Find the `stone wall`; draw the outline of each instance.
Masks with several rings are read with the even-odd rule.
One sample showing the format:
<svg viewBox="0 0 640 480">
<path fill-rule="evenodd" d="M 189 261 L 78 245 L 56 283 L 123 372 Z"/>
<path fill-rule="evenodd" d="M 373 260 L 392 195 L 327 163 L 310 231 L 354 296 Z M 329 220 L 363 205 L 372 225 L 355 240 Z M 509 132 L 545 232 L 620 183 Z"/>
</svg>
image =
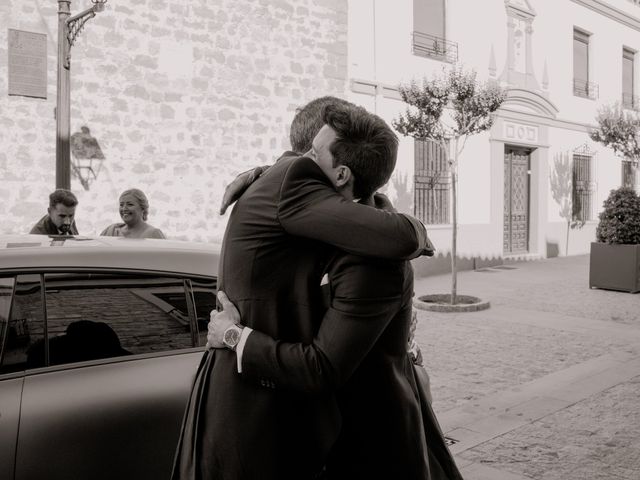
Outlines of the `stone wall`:
<svg viewBox="0 0 640 480">
<path fill-rule="evenodd" d="M 86 24 L 71 51 L 71 134 L 87 127 L 102 149 L 106 160 L 95 166 L 97 178 L 86 191 L 74 176 L 71 189 L 78 195 L 77 224 L 81 234 L 97 234 L 109 224 L 120 220 L 117 210 L 119 192 L 134 186 L 146 192 L 151 204 L 150 223 L 162 229 L 168 237 L 201 241 L 220 241 L 227 221 L 217 213 L 224 186 L 239 172 L 257 164 L 271 163 L 288 145 L 288 128 L 296 107 L 321 94 L 344 96 L 347 79 L 347 0 L 129 0 L 125 2 L 111 0 L 104 11 Z M 3 0 L 0 4 L 0 196 L 3 206 L 0 233 L 25 233 L 46 211 L 48 193 L 55 188 L 55 123 L 57 47 L 57 3 L 53 0 Z M 7 28 L 48 34 L 48 99 L 8 96 L 7 65 Z M 90 6 L 90 1 L 72 1 L 71 8 L 73 15 Z"/>
</svg>

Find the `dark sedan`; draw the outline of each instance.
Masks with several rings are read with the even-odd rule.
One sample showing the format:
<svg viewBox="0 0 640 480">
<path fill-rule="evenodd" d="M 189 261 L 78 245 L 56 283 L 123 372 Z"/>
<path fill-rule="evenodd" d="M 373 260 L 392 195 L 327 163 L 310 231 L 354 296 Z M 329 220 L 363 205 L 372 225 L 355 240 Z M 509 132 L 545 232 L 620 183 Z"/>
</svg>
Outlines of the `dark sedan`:
<svg viewBox="0 0 640 480">
<path fill-rule="evenodd" d="M 130 240 L 113 237 L 88 238 L 28 236 L 0 236 L 0 478 L 18 480 L 65 479 L 168 479 L 185 404 L 206 339 L 206 328 L 210 310 L 214 308 L 219 251 L 217 246 L 161 240 Z"/>
</svg>

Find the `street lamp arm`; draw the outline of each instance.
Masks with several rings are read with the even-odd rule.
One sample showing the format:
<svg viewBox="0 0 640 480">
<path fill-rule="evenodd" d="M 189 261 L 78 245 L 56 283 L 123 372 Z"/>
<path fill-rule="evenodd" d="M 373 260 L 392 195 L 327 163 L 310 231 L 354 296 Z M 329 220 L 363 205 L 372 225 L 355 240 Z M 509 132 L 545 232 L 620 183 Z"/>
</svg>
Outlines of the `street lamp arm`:
<svg viewBox="0 0 640 480">
<path fill-rule="evenodd" d="M 67 38 L 69 43 L 69 47 L 72 47 L 78 35 L 82 29 L 85 23 L 90 19 L 96 16 L 97 7 L 95 5 L 82 12 L 73 16 L 66 20 L 67 27 L 68 29 L 67 34 Z"/>
</svg>

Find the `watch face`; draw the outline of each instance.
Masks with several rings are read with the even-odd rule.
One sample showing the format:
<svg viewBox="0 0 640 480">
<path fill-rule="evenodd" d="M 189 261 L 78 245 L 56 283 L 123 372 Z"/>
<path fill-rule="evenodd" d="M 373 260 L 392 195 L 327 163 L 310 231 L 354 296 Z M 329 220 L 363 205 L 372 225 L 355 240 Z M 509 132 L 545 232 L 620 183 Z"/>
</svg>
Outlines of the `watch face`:
<svg viewBox="0 0 640 480">
<path fill-rule="evenodd" d="M 230 347 L 235 347 L 240 339 L 240 330 L 234 327 L 229 327 L 224 333 L 224 337 L 223 339 L 224 343 Z"/>
</svg>

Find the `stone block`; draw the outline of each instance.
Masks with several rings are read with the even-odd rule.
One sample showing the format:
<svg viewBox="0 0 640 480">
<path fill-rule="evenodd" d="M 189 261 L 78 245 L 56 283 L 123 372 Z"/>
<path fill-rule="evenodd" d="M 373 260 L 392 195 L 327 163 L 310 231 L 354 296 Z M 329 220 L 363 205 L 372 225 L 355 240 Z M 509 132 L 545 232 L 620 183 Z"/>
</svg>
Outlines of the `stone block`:
<svg viewBox="0 0 640 480">
<path fill-rule="evenodd" d="M 114 5 L 110 5 L 110 8 L 113 8 L 115 13 L 120 14 L 124 17 L 129 17 L 133 16 L 135 12 L 132 9 L 121 3 L 117 3 Z"/>
<path fill-rule="evenodd" d="M 147 55 L 136 55 L 134 59 L 134 64 L 141 67 L 152 69 L 158 69 L 158 63 L 157 58 Z"/>
<path fill-rule="evenodd" d="M 161 105 L 160 110 L 161 108 L 161 117 L 165 119 L 173 119 L 175 116 L 175 110 L 171 107 L 167 105 Z"/>
<path fill-rule="evenodd" d="M 250 85 L 248 89 L 257 95 L 267 97 L 271 94 L 270 90 L 264 86 L 260 85 Z"/>
<path fill-rule="evenodd" d="M 144 100 L 148 100 L 150 95 L 148 91 L 143 87 L 139 85 L 131 85 L 126 87 L 123 93 L 128 96 L 135 98 Z"/>
<path fill-rule="evenodd" d="M 226 108 L 223 108 L 218 114 L 218 118 L 222 121 L 228 121 L 232 120 L 236 118 L 236 114 L 232 111 Z"/>
</svg>

